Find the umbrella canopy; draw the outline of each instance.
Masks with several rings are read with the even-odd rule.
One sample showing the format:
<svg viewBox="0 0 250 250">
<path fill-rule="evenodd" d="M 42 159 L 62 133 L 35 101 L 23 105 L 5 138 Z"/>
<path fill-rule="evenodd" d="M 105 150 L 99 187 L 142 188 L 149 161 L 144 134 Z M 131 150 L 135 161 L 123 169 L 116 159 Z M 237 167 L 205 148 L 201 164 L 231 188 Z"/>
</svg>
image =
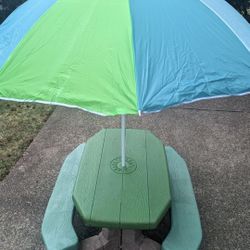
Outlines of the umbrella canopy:
<svg viewBox="0 0 250 250">
<path fill-rule="evenodd" d="M 174 105 L 209 98 L 250 93 L 250 26 L 234 9 L 223 0 L 189 0 L 183 1 L 147 0 L 28 0 L 11 15 L 0 27 L 0 99 L 38 102 L 63 105 L 71 107 L 77 107 L 93 112 L 106 115 L 133 114 L 144 112 L 155 112 Z"/>
</svg>

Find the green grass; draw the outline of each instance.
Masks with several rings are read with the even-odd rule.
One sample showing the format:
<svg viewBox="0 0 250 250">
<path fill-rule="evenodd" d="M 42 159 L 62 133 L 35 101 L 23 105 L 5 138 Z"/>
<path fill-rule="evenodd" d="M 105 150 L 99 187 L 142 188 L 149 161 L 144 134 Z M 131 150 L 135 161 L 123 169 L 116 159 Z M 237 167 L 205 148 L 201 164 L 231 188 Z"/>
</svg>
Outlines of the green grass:
<svg viewBox="0 0 250 250">
<path fill-rule="evenodd" d="M 0 101 L 0 181 L 9 173 L 11 167 L 15 165 L 15 164 L 33 140 L 54 109 L 54 107 L 48 105 L 38 104 L 17 103 L 13 102 Z"/>
</svg>

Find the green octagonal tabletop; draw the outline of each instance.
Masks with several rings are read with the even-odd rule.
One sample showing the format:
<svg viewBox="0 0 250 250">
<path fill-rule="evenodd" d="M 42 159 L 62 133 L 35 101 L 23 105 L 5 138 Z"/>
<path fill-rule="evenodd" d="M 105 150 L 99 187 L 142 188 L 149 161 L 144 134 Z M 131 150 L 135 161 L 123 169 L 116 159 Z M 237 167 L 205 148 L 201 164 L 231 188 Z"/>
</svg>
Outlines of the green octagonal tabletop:
<svg viewBox="0 0 250 250">
<path fill-rule="evenodd" d="M 101 227 L 118 228 L 143 229 L 152 229 L 156 227 L 170 206 L 171 199 L 170 195 L 168 169 L 164 147 L 160 140 L 149 131 L 129 129 L 126 130 L 126 169 L 122 170 L 120 160 L 120 147 L 121 142 L 120 129 L 104 129 L 92 137 L 87 141 L 83 155 L 80 163 L 79 170 L 73 193 L 73 198 L 76 208 L 84 221 L 88 225 Z"/>
</svg>

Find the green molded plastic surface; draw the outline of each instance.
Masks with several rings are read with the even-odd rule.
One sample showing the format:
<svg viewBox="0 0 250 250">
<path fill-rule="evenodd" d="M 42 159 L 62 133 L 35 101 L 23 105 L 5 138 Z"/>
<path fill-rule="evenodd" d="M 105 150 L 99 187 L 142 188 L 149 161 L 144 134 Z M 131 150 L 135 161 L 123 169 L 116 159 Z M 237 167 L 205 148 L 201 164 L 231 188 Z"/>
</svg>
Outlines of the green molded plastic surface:
<svg viewBox="0 0 250 250">
<path fill-rule="evenodd" d="M 72 219 L 74 204 L 72 200 L 72 194 L 74 185 L 78 170 L 80 160 L 84 149 L 84 145 L 82 144 L 75 149 L 66 159 L 63 165 L 59 174 L 53 191 L 48 204 L 44 217 L 42 225 L 42 237 L 45 245 L 48 250 L 71 250 L 78 249 L 78 239 L 76 234 L 72 225 Z"/>
<path fill-rule="evenodd" d="M 103 227 L 116 228 L 147 229 L 155 228 L 170 206 L 171 196 L 170 198 L 169 180 L 166 157 L 163 144 L 153 135 L 149 131 L 128 129 L 126 131 L 126 158 L 127 168 L 124 172 L 119 168 L 120 154 L 120 129 L 106 129 L 101 131 L 87 141 L 81 161 L 78 175 L 73 193 L 73 199 L 76 207 L 86 224 Z"/>
<path fill-rule="evenodd" d="M 166 151 L 168 163 L 170 179 L 170 184 L 172 200 L 171 207 L 171 230 L 170 232 L 164 241 L 162 246 L 162 250 L 198 250 L 202 239 L 202 232 L 199 213 L 196 202 L 189 173 L 185 162 L 176 152 L 172 147 L 166 147 Z"/>
</svg>

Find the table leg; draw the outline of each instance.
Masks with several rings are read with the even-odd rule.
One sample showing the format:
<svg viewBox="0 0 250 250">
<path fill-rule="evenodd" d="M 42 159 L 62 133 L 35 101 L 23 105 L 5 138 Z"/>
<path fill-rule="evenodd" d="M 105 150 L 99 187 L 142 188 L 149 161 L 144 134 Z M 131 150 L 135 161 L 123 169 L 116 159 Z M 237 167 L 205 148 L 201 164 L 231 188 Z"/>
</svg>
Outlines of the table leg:
<svg viewBox="0 0 250 250">
<path fill-rule="evenodd" d="M 162 245 L 144 236 L 140 230 L 113 230 L 104 228 L 100 233 L 101 234 L 86 239 L 81 242 L 80 246 L 80 250 L 160 250 Z"/>
</svg>

